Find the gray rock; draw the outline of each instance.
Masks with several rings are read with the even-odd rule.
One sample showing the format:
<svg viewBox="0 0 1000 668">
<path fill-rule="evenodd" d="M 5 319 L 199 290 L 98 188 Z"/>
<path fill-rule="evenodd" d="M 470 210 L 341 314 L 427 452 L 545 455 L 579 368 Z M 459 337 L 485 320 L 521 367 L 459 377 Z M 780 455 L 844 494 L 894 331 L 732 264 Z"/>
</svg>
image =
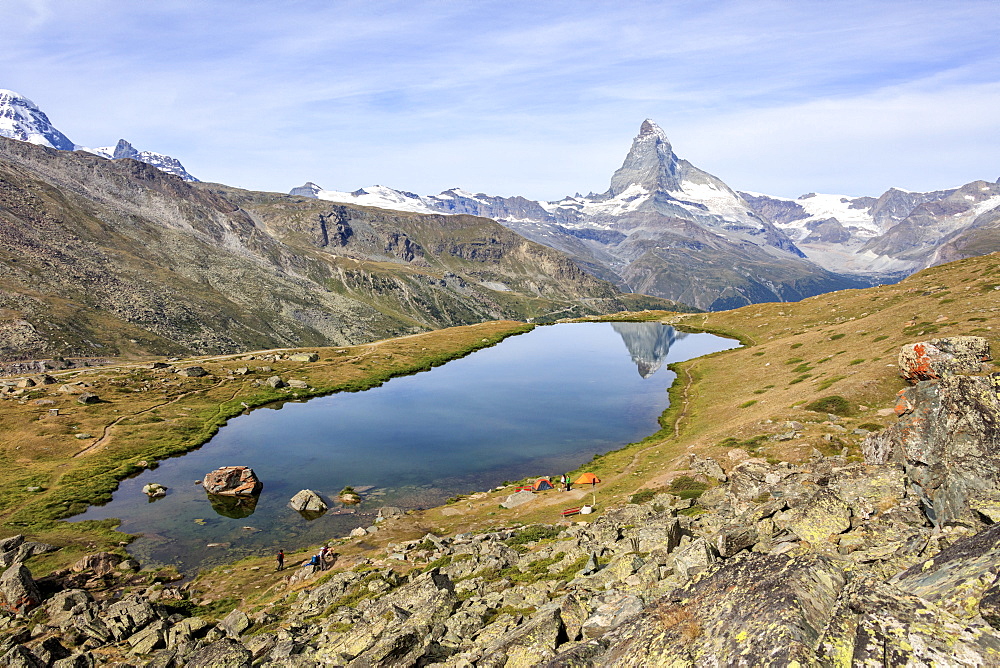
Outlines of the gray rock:
<svg viewBox="0 0 1000 668">
<path fill-rule="evenodd" d="M 83 652 L 77 652 L 66 658 L 60 659 L 51 664 L 51 668 L 93 668 L 98 665 L 95 660 L 91 652 L 87 651 Z"/>
<path fill-rule="evenodd" d="M 674 554 L 673 568 L 676 575 L 685 580 L 693 578 L 696 574 L 705 570 L 718 560 L 715 553 L 705 538 L 698 538 L 686 546 L 677 550 Z"/>
<path fill-rule="evenodd" d="M 234 609 L 218 624 L 222 628 L 229 637 L 239 637 L 251 627 L 252 623 L 247 615 L 239 609 Z"/>
<path fill-rule="evenodd" d="M 24 615 L 38 606 L 41 602 L 41 595 L 28 569 L 22 563 L 15 563 L 4 571 L 0 577 L 0 607 L 10 613 L 16 615 Z"/>
<path fill-rule="evenodd" d="M 76 562 L 71 566 L 71 570 L 75 572 L 91 571 L 97 575 L 103 575 L 114 572 L 117 566 L 126 558 L 118 554 L 107 552 L 102 552 L 85 556 Z"/>
<path fill-rule="evenodd" d="M 77 402 L 84 405 L 89 405 L 96 404 L 102 402 L 98 395 L 88 392 L 84 392 L 77 397 Z"/>
<path fill-rule="evenodd" d="M 304 489 L 295 494 L 289 502 L 289 506 L 298 512 L 321 513 L 328 511 L 328 506 L 318 494 L 312 490 Z"/>
<path fill-rule="evenodd" d="M 83 611 L 93 600 L 92 596 L 86 591 L 81 589 L 71 589 L 58 592 L 45 602 L 45 608 L 49 618 L 49 623 L 56 626 L 62 626 L 71 621 L 74 615 Z"/>
<path fill-rule="evenodd" d="M 195 377 L 193 378 L 209 376 L 209 374 L 203 367 L 197 366 L 188 367 L 179 369 L 177 373 L 182 376 L 187 377 Z"/>
<path fill-rule="evenodd" d="M 594 612 L 582 625 L 582 635 L 586 638 L 593 638 L 601 636 L 642 612 L 645 606 L 642 600 L 637 596 L 618 593 L 605 597 L 605 601 L 598 606 Z"/>
<path fill-rule="evenodd" d="M 309 385 L 306 381 L 295 379 L 290 379 L 287 383 L 290 388 L 297 389 L 308 389 Z"/>
<path fill-rule="evenodd" d="M 319 355 L 316 353 L 297 353 L 289 356 L 290 361 L 303 362 L 315 362 L 319 360 Z"/>
<path fill-rule="evenodd" d="M 922 381 L 900 393 L 897 409 L 899 421 L 879 435 L 869 435 L 865 450 L 877 463 L 887 461 L 901 463 L 921 499 L 928 518 L 938 527 L 957 521 L 974 527 L 980 526 L 980 515 L 970 506 L 973 500 L 1000 489 L 1000 373 L 986 377 L 947 376 L 939 381 Z"/>
<path fill-rule="evenodd" d="M 817 658 L 820 665 L 903 666 L 1000 666 L 1000 638 L 992 627 L 980 622 L 964 621 L 931 602 L 872 578 L 858 577 L 851 582 L 842 593 L 840 602 L 818 644 Z"/>
<path fill-rule="evenodd" d="M 957 336 L 926 341 L 902 346 L 898 356 L 898 364 L 901 376 L 911 382 L 940 379 L 949 375 L 974 374 L 980 371 L 984 362 L 991 360 L 989 342 L 985 338 L 969 336 Z"/>
<path fill-rule="evenodd" d="M 46 668 L 46 663 L 38 658 L 33 652 L 23 645 L 16 645 L 0 658 L 0 665 L 4 668 Z"/>
<path fill-rule="evenodd" d="M 562 626 L 559 605 L 549 604 L 536 612 L 531 619 L 503 635 L 486 649 L 482 658 L 476 663 L 477 667 L 488 668 L 501 668 L 505 666 L 533 666 L 548 660 L 554 656 Z"/>
<path fill-rule="evenodd" d="M 534 492 L 524 490 L 510 495 L 500 504 L 504 508 L 510 509 L 531 501 L 534 499 Z"/>
<path fill-rule="evenodd" d="M 275 389 L 279 389 L 288 386 L 279 376 L 271 376 L 265 381 L 267 385 Z"/>
<path fill-rule="evenodd" d="M 378 521 L 382 521 L 393 518 L 402 516 L 406 513 L 400 508 L 392 506 L 380 507 L 377 513 L 376 520 Z"/>
<path fill-rule="evenodd" d="M 165 647 L 165 641 L 166 635 L 169 629 L 169 624 L 162 620 L 158 620 L 127 638 L 127 641 L 131 648 L 132 653 L 142 655 L 148 654 L 157 649 Z"/>
<path fill-rule="evenodd" d="M 998 574 L 990 585 L 984 590 L 979 602 L 978 610 L 983 619 L 995 629 L 1000 630 L 1000 574 Z"/>
<path fill-rule="evenodd" d="M 762 665 L 816 665 L 813 648 L 833 612 L 845 580 L 844 574 L 827 560 L 813 557 L 794 558 L 746 553 L 722 564 L 716 571 L 685 586 L 683 590 L 649 604 L 641 614 L 608 633 L 602 639 L 609 648 L 594 665 L 608 666 L 695 665 L 757 666 Z"/>
<path fill-rule="evenodd" d="M 814 547 L 828 542 L 831 537 L 844 532 L 851 528 L 851 509 L 844 501 L 828 491 L 824 490 L 808 501 L 786 512 L 781 519 L 775 518 L 776 523 L 779 527 L 791 530 L 802 540 L 810 542 Z"/>
<path fill-rule="evenodd" d="M 588 576 L 598 572 L 599 568 L 600 568 L 596 552 L 591 552 L 587 561 L 584 567 L 580 572 L 580 575 L 584 576 Z"/>
<path fill-rule="evenodd" d="M 107 629 L 111 637 L 117 640 L 122 640 L 132 635 L 157 618 L 156 613 L 147 599 L 136 597 L 130 597 L 112 603 L 107 609 L 98 615 L 98 619 Z"/>
<path fill-rule="evenodd" d="M 223 638 L 202 647 L 193 653 L 186 661 L 185 668 L 250 668 L 253 654 L 237 640 L 229 638 Z"/>
</svg>

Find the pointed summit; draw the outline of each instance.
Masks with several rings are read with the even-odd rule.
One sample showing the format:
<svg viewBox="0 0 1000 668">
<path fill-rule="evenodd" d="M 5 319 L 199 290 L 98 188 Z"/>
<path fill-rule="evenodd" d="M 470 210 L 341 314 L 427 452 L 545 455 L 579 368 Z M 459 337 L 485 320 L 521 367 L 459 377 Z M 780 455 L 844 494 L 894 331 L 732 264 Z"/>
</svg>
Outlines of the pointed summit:
<svg viewBox="0 0 1000 668">
<path fill-rule="evenodd" d="M 639 134 L 634 138 L 632 146 L 621 168 L 613 175 L 608 195 L 615 198 L 631 186 L 637 185 L 649 192 L 670 192 L 680 190 L 680 176 L 678 172 L 678 160 L 663 130 L 650 119 L 645 119 L 640 127 Z"/>
<path fill-rule="evenodd" d="M 639 137 L 646 135 L 655 135 L 669 144 L 669 142 L 664 132 L 655 122 L 650 119 L 645 119 L 640 127 Z"/>
<path fill-rule="evenodd" d="M 10 90 L 0 89 L 0 135 L 14 139 L 61 150 L 74 150 L 74 143 L 52 125 L 47 116 L 32 101 L 20 94 Z"/>
<path fill-rule="evenodd" d="M 139 152 L 127 141 L 121 138 L 115 147 L 112 155 L 114 159 L 120 159 L 127 158 L 138 159 Z"/>
</svg>

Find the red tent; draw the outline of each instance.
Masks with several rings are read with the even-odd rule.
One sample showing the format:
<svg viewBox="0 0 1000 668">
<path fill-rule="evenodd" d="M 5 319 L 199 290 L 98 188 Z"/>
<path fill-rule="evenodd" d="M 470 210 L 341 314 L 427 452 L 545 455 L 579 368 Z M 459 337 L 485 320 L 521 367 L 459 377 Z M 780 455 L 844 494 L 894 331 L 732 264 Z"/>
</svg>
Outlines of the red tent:
<svg viewBox="0 0 1000 668">
<path fill-rule="evenodd" d="M 593 473 L 588 472 L 581 475 L 573 484 L 579 485 L 586 484 L 596 484 L 602 481 Z"/>
<path fill-rule="evenodd" d="M 550 480 L 546 478 L 539 478 L 533 486 L 533 491 L 541 491 L 546 490 L 553 489 L 553 485 L 552 485 Z"/>
</svg>

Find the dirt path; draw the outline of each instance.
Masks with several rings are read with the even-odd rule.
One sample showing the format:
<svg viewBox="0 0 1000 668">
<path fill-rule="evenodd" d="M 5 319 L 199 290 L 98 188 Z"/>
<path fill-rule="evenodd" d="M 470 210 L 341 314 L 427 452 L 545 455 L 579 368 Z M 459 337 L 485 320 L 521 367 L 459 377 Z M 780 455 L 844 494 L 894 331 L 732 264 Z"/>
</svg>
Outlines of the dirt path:
<svg viewBox="0 0 1000 668">
<path fill-rule="evenodd" d="M 105 445 L 110 438 L 112 428 L 118 424 L 124 419 L 131 418 L 144 414 L 156 409 L 175 403 L 188 396 L 211 389 L 214 389 L 221 386 L 227 380 L 221 380 L 210 388 L 201 388 L 180 394 L 172 399 L 149 407 L 140 411 L 118 417 L 111 423 L 104 427 L 101 437 L 83 449 L 73 455 L 74 458 L 83 456 L 97 450 Z M 234 399 L 238 392 L 233 395 Z"/>
</svg>

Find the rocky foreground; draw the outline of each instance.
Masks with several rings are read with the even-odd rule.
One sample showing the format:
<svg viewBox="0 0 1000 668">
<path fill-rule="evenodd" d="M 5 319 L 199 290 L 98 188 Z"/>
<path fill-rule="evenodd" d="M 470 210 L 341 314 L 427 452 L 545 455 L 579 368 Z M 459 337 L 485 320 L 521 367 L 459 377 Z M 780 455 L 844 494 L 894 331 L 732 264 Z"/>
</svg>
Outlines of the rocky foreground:
<svg viewBox="0 0 1000 668">
<path fill-rule="evenodd" d="M 189 589 L 148 583 L 131 560 L 99 554 L 35 582 L 23 561 L 50 548 L 15 536 L 0 542 L 0 600 L 7 612 L 0 623 L 0 666 L 104 666 L 519 666 L 1000 665 L 1000 457 L 1000 374 L 976 375 L 989 354 L 984 340 L 961 336 L 906 347 L 899 364 L 914 385 L 899 395 L 897 424 L 865 439 L 864 459 L 817 455 L 804 464 L 770 463 L 735 449 L 726 462 L 697 458 L 691 464 L 712 486 L 697 499 L 656 489 L 632 498 L 645 501 L 606 510 L 592 522 L 507 528 L 448 537 L 433 536 L 388 546 L 383 556 L 324 572 L 307 565 L 290 571 L 283 600 L 262 609 L 235 609 L 217 623 L 193 615 Z"/>
</svg>

